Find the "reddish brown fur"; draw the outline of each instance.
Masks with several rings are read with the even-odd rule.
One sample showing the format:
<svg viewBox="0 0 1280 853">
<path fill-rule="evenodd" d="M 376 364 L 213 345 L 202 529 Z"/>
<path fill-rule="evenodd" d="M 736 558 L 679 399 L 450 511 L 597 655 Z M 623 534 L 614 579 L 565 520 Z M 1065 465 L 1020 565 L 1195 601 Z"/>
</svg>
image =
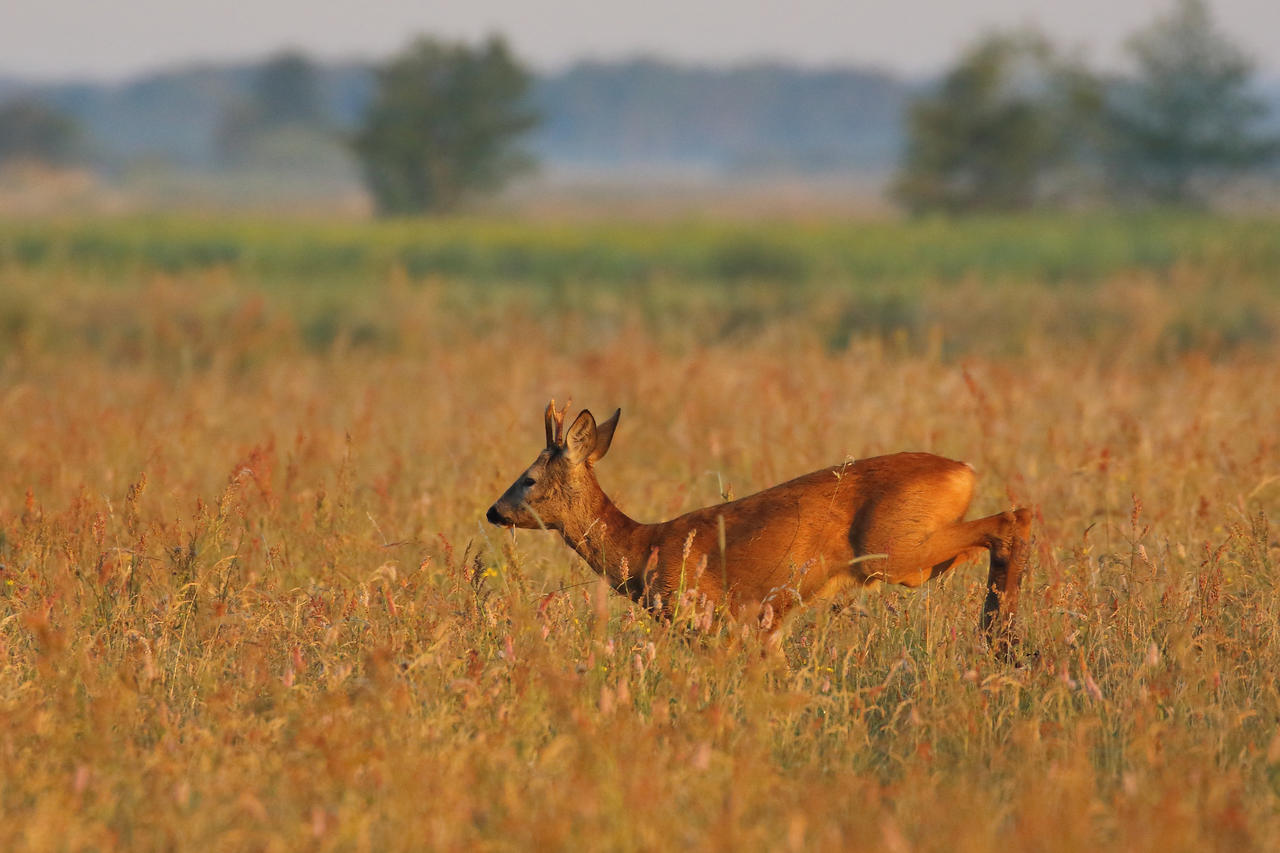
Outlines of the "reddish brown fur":
<svg viewBox="0 0 1280 853">
<path fill-rule="evenodd" d="M 1015 609 L 1020 578 L 1027 560 L 1031 516 L 1023 509 L 964 522 L 976 479 L 971 466 L 928 453 L 909 452 L 864 459 L 822 469 L 738 500 L 699 509 L 665 522 L 642 524 L 624 515 L 600 488 L 591 465 L 607 453 L 620 412 L 599 426 L 585 409 L 563 435 L 564 410 L 556 411 L 553 403 L 546 412 L 547 447 L 487 514 L 493 524 L 554 530 L 616 589 L 651 608 L 666 610 L 679 589 L 694 589 L 741 618 L 771 613 L 770 627 L 795 606 L 833 597 L 843 588 L 882 581 L 915 587 L 951 568 L 989 553 L 990 575 L 980 624 L 1004 644 Z"/>
</svg>

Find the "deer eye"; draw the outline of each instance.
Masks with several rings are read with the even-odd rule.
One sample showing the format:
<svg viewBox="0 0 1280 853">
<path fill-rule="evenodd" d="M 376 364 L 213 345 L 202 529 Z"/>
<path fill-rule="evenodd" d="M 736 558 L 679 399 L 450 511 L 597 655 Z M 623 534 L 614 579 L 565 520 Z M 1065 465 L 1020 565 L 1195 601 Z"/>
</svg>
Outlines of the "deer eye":
<svg viewBox="0 0 1280 853">
<path fill-rule="evenodd" d="M 525 488 L 531 487 L 535 484 L 535 480 L 530 477 L 524 477 L 521 481 L 520 485 Z"/>
</svg>

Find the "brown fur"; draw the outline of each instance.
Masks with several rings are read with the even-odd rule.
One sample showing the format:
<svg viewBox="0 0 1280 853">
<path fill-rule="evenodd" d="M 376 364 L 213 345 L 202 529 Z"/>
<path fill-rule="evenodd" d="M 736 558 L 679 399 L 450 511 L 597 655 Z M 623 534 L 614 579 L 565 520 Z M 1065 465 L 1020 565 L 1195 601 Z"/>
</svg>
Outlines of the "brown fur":
<svg viewBox="0 0 1280 853">
<path fill-rule="evenodd" d="M 974 471 L 968 464 L 921 452 L 907 452 L 859 460 L 825 468 L 737 500 L 699 509 L 665 522 L 642 524 L 624 515 L 600 488 L 592 467 L 608 450 L 621 410 L 598 427 L 589 410 L 581 412 L 566 435 L 563 431 L 564 410 L 555 410 L 553 402 L 546 411 L 547 447 L 487 513 L 493 524 L 554 530 L 617 590 L 650 608 L 666 611 L 679 589 L 695 589 L 742 619 L 771 614 L 766 620 L 770 630 L 794 607 L 834 597 L 844 589 L 881 581 L 915 587 L 955 566 L 989 555 L 990 573 L 980 626 L 1006 644 L 1029 551 L 1030 515 L 1025 508 L 963 522 L 973 493 Z"/>
</svg>

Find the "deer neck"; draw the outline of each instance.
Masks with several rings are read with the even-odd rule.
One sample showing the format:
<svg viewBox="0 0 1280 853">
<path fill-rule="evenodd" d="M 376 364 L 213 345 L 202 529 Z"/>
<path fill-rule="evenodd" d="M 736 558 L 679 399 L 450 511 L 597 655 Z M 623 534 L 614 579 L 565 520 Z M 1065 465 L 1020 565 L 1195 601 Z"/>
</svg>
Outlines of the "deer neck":
<svg viewBox="0 0 1280 853">
<path fill-rule="evenodd" d="M 617 507 L 592 477 L 581 502 L 581 511 L 571 519 L 566 519 L 559 530 L 567 544 L 581 556 L 595 572 L 603 576 L 617 589 L 626 586 L 629 580 L 640 575 L 648 558 L 648 537 L 644 534 L 648 526 L 632 520 Z"/>
</svg>

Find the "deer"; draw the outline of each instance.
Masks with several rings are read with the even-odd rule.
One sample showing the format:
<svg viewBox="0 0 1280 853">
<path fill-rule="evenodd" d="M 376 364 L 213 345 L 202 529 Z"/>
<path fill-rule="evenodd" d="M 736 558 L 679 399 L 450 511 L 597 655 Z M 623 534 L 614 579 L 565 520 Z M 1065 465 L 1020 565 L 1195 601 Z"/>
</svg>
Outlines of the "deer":
<svg viewBox="0 0 1280 853">
<path fill-rule="evenodd" d="M 664 522 L 640 523 L 623 513 L 601 488 L 593 468 L 610 450 L 622 410 L 600 424 L 586 408 L 564 429 L 569 404 L 558 410 L 553 399 L 544 412 L 546 447 L 486 513 L 487 522 L 509 528 L 554 530 L 613 589 L 660 618 L 669 618 L 678 596 L 691 591 L 736 620 L 754 619 L 770 637 L 791 611 L 820 601 L 836 605 L 846 591 L 886 582 L 914 589 L 958 566 L 988 558 L 989 574 L 978 625 L 992 650 L 1010 651 L 1020 583 L 1030 552 L 1031 512 L 1022 507 L 965 522 L 977 478 L 971 465 L 925 452 L 903 452 L 848 461 L 818 470 L 745 497 L 698 509 Z"/>
</svg>

